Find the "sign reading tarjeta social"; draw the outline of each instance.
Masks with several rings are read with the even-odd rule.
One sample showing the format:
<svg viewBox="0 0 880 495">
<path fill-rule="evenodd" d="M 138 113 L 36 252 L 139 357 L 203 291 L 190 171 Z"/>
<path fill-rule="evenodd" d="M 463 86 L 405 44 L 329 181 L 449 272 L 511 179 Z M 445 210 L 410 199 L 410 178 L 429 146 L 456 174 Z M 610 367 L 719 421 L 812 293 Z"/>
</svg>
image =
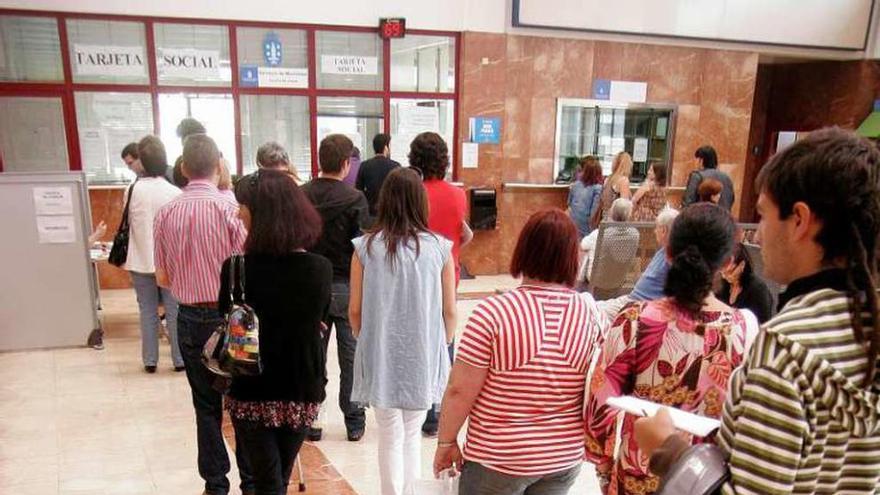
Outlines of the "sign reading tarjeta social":
<svg viewBox="0 0 880 495">
<path fill-rule="evenodd" d="M 74 44 L 72 63 L 76 75 L 85 76 L 125 76 L 134 77 L 146 75 L 145 59 L 142 46 L 103 46 Z"/>
<path fill-rule="evenodd" d="M 218 79 L 220 72 L 220 55 L 218 50 L 203 50 L 188 48 L 160 48 L 158 56 L 158 67 L 159 75 L 165 77 L 175 77 L 191 79 Z"/>
<path fill-rule="evenodd" d="M 378 75 L 378 61 L 377 57 L 350 55 L 321 55 L 321 72 L 327 74 L 366 75 Z"/>
</svg>

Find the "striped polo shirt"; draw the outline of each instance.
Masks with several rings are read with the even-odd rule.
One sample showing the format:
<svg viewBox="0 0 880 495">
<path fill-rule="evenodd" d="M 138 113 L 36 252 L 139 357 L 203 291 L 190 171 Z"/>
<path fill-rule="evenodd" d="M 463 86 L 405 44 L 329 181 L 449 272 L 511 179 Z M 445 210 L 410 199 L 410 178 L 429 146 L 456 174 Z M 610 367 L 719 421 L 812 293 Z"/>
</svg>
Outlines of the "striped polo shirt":
<svg viewBox="0 0 880 495">
<path fill-rule="evenodd" d="M 238 215 L 238 204 L 220 192 L 214 184 L 205 180 L 196 180 L 190 182 L 179 196 L 168 203 L 159 210 L 154 221 L 154 255 L 156 267 L 165 271 L 170 279 L 172 293 L 181 304 L 217 302 L 219 293 L 221 268 L 224 261 L 233 254 L 241 253 L 247 233 Z"/>
<path fill-rule="evenodd" d="M 862 384 L 868 370 L 866 347 L 855 339 L 850 318 L 850 299 L 840 290 L 842 271 L 829 270 L 797 283 L 814 286 L 802 291 L 788 302 L 778 316 L 768 322 L 756 341 L 746 364 L 732 375 L 729 394 L 725 404 L 718 444 L 730 457 L 731 480 L 723 487 L 723 494 L 878 494 L 880 479 L 880 399 L 877 379 L 873 388 L 866 389 Z"/>
<path fill-rule="evenodd" d="M 522 286 L 507 293 L 486 299 L 477 306 L 467 323 L 457 353 L 457 359 L 472 366 L 488 369 L 487 377 L 470 413 L 464 455 L 466 459 L 503 473 L 519 476 L 540 476 L 568 469 L 582 462 L 584 455 L 584 424 L 582 416 L 585 374 L 594 352 L 600 346 L 607 323 L 589 296 L 582 296 L 569 289 L 528 286 Z"/>
</svg>

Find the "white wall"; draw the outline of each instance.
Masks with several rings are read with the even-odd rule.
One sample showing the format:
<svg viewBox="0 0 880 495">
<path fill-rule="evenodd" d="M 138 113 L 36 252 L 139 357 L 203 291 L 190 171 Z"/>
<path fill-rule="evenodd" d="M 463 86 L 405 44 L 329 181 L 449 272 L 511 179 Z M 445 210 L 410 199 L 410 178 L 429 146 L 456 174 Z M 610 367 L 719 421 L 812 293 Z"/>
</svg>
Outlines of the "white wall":
<svg viewBox="0 0 880 495">
<path fill-rule="evenodd" d="M 473 31 L 504 32 L 507 24 L 506 10 L 509 0 L 267 0 L 153 0 L 138 2 L 123 0 L 0 0 L 0 7 L 21 9 L 178 17 L 184 17 L 293 22 L 338 25 L 377 26 L 380 17 L 406 17 L 408 28 L 458 31 Z"/>
</svg>

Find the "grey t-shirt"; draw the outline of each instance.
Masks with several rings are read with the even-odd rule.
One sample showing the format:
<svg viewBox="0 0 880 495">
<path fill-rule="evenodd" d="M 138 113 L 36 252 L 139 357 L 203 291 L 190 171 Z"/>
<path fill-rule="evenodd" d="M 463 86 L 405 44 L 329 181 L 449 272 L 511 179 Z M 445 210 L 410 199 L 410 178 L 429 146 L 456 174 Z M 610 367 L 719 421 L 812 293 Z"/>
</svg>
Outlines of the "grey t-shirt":
<svg viewBox="0 0 880 495">
<path fill-rule="evenodd" d="M 438 235 L 424 233 L 419 235 L 419 252 L 417 256 L 414 243 L 398 248 L 397 258 L 392 267 L 386 256 L 386 245 L 381 231 L 367 249 L 367 235 L 353 239 L 355 252 L 364 268 L 361 328 L 355 357 L 352 402 L 364 405 L 412 410 L 427 410 L 442 399 L 450 369 L 450 363 L 446 343 L 443 313 L 442 270 L 451 255 L 452 242 Z"/>
</svg>

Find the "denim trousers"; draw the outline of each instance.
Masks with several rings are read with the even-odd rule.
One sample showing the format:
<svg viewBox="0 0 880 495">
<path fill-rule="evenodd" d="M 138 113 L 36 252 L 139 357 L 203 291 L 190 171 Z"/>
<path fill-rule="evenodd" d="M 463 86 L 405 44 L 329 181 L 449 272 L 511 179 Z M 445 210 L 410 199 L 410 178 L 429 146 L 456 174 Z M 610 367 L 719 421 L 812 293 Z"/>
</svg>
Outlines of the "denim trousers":
<svg viewBox="0 0 880 495">
<path fill-rule="evenodd" d="M 350 285 L 346 283 L 333 282 L 332 287 L 332 299 L 326 324 L 328 329 L 323 338 L 325 357 L 329 344 L 331 326 L 336 334 L 338 360 L 340 369 L 340 387 L 338 399 L 339 406 L 344 415 L 344 419 L 347 431 L 363 430 L 365 426 L 365 413 L 363 408 L 352 404 L 351 397 L 353 382 L 353 367 L 357 341 L 353 335 L 348 316 Z"/>
<path fill-rule="evenodd" d="M 289 427 L 266 427 L 261 423 L 233 418 L 232 422 L 236 432 L 237 448 L 243 449 L 250 462 L 254 481 L 255 495 L 285 495 L 288 491 L 288 487 L 293 466 L 306 435 L 306 429 L 295 430 Z"/>
<path fill-rule="evenodd" d="M 181 350 L 186 369 L 186 374 L 191 388 L 193 405 L 196 417 L 199 474 L 205 481 L 205 490 L 212 495 L 224 495 L 228 493 L 230 484 L 226 476 L 230 469 L 230 464 L 222 432 L 222 395 L 213 386 L 217 377 L 205 367 L 201 360 L 202 349 L 206 341 L 223 321 L 216 308 L 199 307 L 180 304 L 178 315 L 178 331 Z M 242 491 L 251 491 L 254 485 L 245 449 L 237 448 L 235 454 L 240 475 Z M 236 445 L 241 441 L 236 434 Z"/>
<path fill-rule="evenodd" d="M 159 356 L 159 328 L 161 324 L 158 309 L 160 300 L 165 309 L 166 323 L 171 348 L 172 366 L 177 367 L 184 366 L 178 340 L 177 324 L 178 304 L 176 300 L 169 289 L 158 287 L 154 273 L 142 273 L 131 271 L 130 274 L 135 291 L 139 308 L 139 315 L 142 345 L 142 359 L 144 366 L 157 366 Z"/>
<path fill-rule="evenodd" d="M 476 495 L 566 495 L 578 476 L 581 468 L 581 464 L 565 470 L 543 476 L 531 477 L 514 476 L 495 471 L 480 464 L 470 461 L 465 463 L 461 475 L 459 489 L 459 494 Z"/>
</svg>

